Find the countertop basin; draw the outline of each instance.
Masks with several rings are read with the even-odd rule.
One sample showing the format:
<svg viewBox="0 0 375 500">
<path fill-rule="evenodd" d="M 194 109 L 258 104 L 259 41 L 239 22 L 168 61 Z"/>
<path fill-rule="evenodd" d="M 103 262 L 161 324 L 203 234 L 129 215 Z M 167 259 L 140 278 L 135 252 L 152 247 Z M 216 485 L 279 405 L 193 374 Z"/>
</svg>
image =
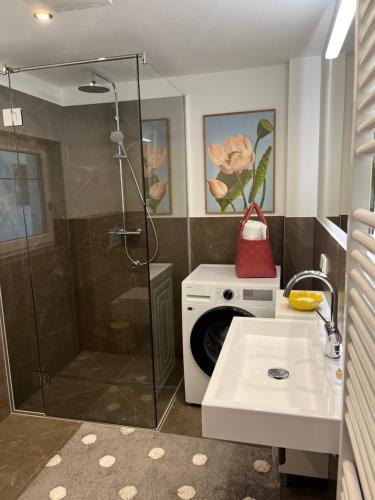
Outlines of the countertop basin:
<svg viewBox="0 0 375 500">
<path fill-rule="evenodd" d="M 202 403 L 202 418 L 203 436 L 212 438 L 327 453 L 338 453 L 342 384 L 334 375 L 340 362 L 324 359 L 325 334 L 320 321 L 279 319 L 234 318 Z M 273 379 L 268 372 L 276 367 L 290 372 L 286 379 Z"/>
</svg>

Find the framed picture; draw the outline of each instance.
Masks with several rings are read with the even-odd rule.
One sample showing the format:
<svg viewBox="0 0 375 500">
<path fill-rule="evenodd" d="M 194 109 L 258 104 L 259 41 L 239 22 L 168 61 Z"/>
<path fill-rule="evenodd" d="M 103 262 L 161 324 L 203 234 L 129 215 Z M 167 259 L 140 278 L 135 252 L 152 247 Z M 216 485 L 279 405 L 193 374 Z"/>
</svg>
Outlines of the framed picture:
<svg viewBox="0 0 375 500">
<path fill-rule="evenodd" d="M 275 157 L 275 131 L 276 113 L 275 109 L 208 115 L 203 116 L 206 198 L 206 213 L 213 214 L 243 213 L 253 201 L 257 202 L 265 213 L 274 213 Z"/>
<path fill-rule="evenodd" d="M 169 147 L 169 120 L 165 118 L 160 119 L 142 120 L 143 159 L 144 163 L 145 186 L 149 209 L 152 214 L 161 215 L 167 215 L 172 213 L 171 186 L 170 145 Z"/>
</svg>

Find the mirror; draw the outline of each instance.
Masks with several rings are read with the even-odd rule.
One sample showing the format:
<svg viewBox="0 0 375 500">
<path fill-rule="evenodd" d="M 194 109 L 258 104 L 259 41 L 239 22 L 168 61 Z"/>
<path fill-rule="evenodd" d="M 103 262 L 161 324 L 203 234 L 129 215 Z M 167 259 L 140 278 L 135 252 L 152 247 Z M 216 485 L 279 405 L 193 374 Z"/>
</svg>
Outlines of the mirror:
<svg viewBox="0 0 375 500">
<path fill-rule="evenodd" d="M 347 221 L 350 207 L 351 185 L 351 154 L 352 132 L 354 76 L 354 22 L 343 45 L 340 55 L 336 59 L 328 60 L 323 57 L 322 64 L 320 148 L 319 168 L 318 205 L 318 217 L 340 232 L 347 232 Z"/>
</svg>

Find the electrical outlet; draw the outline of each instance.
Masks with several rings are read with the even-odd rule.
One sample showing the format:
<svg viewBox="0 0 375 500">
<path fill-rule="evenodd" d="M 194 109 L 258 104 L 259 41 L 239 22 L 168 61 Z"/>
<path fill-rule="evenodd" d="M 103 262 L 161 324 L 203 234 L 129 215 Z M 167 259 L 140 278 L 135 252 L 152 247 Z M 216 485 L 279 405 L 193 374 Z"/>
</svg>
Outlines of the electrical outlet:
<svg viewBox="0 0 375 500">
<path fill-rule="evenodd" d="M 326 255 L 325 254 L 321 254 L 320 257 L 320 268 L 323 273 L 327 274 L 328 272 L 328 259 Z"/>
<path fill-rule="evenodd" d="M 22 113 L 22 109 L 20 108 L 11 108 L 7 109 L 3 109 L 3 122 L 5 127 L 17 126 L 21 126 L 23 124 Z"/>
</svg>

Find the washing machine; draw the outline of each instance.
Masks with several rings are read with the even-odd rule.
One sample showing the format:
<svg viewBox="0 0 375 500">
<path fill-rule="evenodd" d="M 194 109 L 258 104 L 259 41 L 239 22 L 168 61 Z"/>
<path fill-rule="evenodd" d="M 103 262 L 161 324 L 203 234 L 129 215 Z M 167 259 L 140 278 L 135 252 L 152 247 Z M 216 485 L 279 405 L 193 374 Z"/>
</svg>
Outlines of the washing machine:
<svg viewBox="0 0 375 500">
<path fill-rule="evenodd" d="M 202 264 L 193 271 L 182 283 L 182 315 L 183 337 L 183 353 L 185 396 L 188 403 L 201 404 L 211 376 L 218 358 L 233 316 L 272 318 L 275 314 L 275 300 L 276 292 L 280 287 L 280 267 L 277 265 L 277 276 L 273 278 L 237 278 L 234 265 L 210 265 Z"/>
</svg>

